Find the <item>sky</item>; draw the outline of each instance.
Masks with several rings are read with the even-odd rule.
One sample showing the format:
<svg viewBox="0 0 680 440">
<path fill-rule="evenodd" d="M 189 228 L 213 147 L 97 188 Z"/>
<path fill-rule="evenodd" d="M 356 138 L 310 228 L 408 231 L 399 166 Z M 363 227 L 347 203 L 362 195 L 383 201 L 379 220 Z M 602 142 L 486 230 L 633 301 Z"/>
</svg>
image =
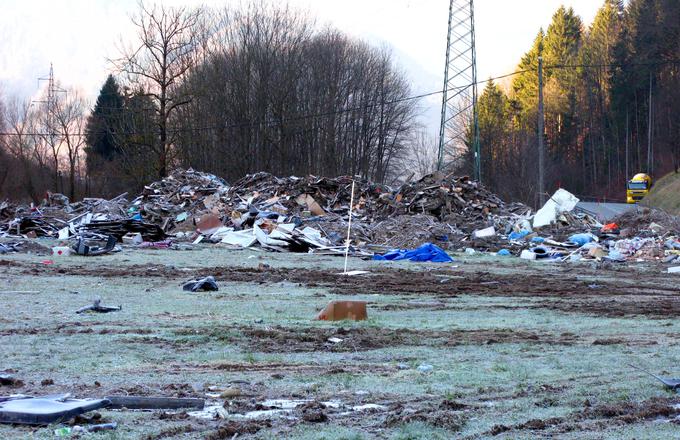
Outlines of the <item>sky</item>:
<svg viewBox="0 0 680 440">
<path fill-rule="evenodd" d="M 121 41 L 128 41 L 134 33 L 129 17 L 137 8 L 137 0 L 0 0 L 2 4 L 0 19 L 0 91 L 3 95 L 30 99 L 39 92 L 38 78 L 47 76 L 52 62 L 55 76 L 64 86 L 77 88 L 92 104 L 111 69 L 106 59 L 115 57 Z M 391 48 L 396 62 L 405 71 L 412 83 L 413 95 L 442 90 L 449 0 L 287 0 L 291 6 L 305 11 L 321 25 L 328 24 L 358 38 Z M 502 75 L 514 70 L 521 57 L 530 47 L 540 28 L 547 28 L 556 9 L 561 5 L 574 8 L 586 25 L 590 25 L 602 1 L 596 0 L 477 0 L 474 5 L 479 80 Z M 436 130 L 442 98 L 434 96 L 422 101 L 423 121 L 430 130 Z M 163 0 L 163 4 L 196 6 L 202 4 L 210 6 L 239 5 L 245 0 Z"/>
</svg>

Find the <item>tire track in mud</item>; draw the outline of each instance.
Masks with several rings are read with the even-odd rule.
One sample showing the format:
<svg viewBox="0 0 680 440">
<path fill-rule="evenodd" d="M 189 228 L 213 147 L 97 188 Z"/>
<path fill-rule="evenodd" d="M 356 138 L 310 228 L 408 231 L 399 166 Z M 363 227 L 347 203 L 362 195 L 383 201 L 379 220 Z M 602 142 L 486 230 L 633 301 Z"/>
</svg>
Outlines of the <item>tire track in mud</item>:
<svg viewBox="0 0 680 440">
<path fill-rule="evenodd" d="M 535 434 L 541 431 L 541 436 L 553 436 L 570 432 L 599 432 L 610 429 L 614 426 L 624 426 L 652 420 L 665 419 L 669 421 L 680 415 L 680 408 L 678 404 L 679 398 L 674 399 L 657 397 L 639 402 L 628 401 L 616 403 L 593 405 L 588 399 L 584 403 L 584 409 L 573 413 L 568 416 L 543 419 L 532 419 L 525 422 L 510 426 L 497 424 L 485 435 L 496 436 L 503 433 L 512 433 L 516 435 L 523 432 L 531 432 Z"/>
</svg>

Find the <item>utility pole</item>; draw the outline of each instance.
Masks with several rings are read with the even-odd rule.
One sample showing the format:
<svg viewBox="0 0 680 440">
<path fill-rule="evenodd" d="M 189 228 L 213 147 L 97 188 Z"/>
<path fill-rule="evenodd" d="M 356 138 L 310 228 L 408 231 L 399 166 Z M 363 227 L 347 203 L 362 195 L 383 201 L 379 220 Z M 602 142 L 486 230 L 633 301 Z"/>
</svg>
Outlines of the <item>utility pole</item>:
<svg viewBox="0 0 680 440">
<path fill-rule="evenodd" d="M 474 152 L 474 176 L 476 180 L 481 180 L 481 164 L 477 104 L 477 80 L 475 35 L 474 0 L 450 0 L 449 9 L 446 56 L 439 140 L 437 169 L 442 170 L 445 165 L 445 156 L 452 155 L 456 160 L 469 148 Z"/>
<path fill-rule="evenodd" d="M 538 58 L 538 152 L 539 180 L 538 184 L 539 200 L 540 207 L 545 204 L 544 170 L 545 166 L 545 156 L 544 133 L 544 109 L 543 86 L 543 59 L 541 55 Z"/>
<path fill-rule="evenodd" d="M 625 177 L 627 181 L 630 177 L 629 171 L 629 141 L 630 143 L 629 136 L 629 115 L 628 108 L 626 108 L 626 122 L 625 145 Z"/>
<path fill-rule="evenodd" d="M 648 140 L 647 163 L 647 174 L 652 175 L 653 171 L 653 158 L 652 139 L 653 131 L 652 127 L 653 123 L 652 106 L 653 102 L 652 83 L 652 74 L 650 70 L 649 79 L 649 97 L 648 104 L 649 102 L 648 115 Z"/>
</svg>

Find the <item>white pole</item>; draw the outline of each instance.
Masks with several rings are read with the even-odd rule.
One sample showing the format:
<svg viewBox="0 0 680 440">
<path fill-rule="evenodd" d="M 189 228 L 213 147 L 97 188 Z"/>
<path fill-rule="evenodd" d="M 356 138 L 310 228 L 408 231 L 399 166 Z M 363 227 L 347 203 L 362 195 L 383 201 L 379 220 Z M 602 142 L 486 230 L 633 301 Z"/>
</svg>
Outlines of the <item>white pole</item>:
<svg viewBox="0 0 680 440">
<path fill-rule="evenodd" d="M 355 182 L 352 180 L 350 205 L 349 216 L 347 236 L 345 254 L 344 271 L 345 275 L 347 272 L 348 260 L 348 256 L 351 238 L 350 240 L 350 236 L 352 219 L 352 215 L 354 200 L 354 196 Z"/>
</svg>

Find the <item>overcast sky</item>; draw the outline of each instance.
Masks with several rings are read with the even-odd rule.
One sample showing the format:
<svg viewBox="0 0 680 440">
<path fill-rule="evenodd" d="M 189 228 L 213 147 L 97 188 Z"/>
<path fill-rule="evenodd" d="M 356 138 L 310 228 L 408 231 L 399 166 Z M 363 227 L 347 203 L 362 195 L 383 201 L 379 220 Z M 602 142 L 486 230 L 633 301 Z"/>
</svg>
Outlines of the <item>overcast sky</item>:
<svg viewBox="0 0 680 440">
<path fill-rule="evenodd" d="M 37 78 L 48 74 L 51 61 L 54 65 L 55 76 L 64 86 L 79 88 L 92 103 L 110 70 L 105 58 L 116 55 L 116 43 L 131 33 L 129 14 L 136 10 L 136 0 L 1 0 L 0 29 L 0 87 L 5 95 L 31 96 L 39 90 Z M 413 83 L 414 94 L 438 90 L 442 88 L 449 0 L 288 0 L 289 5 L 308 11 L 321 24 L 329 24 L 350 34 L 378 44 L 386 44 L 393 49 L 396 60 L 406 71 Z M 478 69 L 480 80 L 513 71 L 520 58 L 529 48 L 540 27 L 547 27 L 555 10 L 562 4 L 573 7 L 588 26 L 602 2 L 597 0 L 476 0 L 475 5 Z M 423 102 L 426 124 L 432 128 L 436 123 L 441 98 L 433 97 Z M 242 0 L 165 0 L 164 4 L 213 5 L 240 4 Z"/>
</svg>

